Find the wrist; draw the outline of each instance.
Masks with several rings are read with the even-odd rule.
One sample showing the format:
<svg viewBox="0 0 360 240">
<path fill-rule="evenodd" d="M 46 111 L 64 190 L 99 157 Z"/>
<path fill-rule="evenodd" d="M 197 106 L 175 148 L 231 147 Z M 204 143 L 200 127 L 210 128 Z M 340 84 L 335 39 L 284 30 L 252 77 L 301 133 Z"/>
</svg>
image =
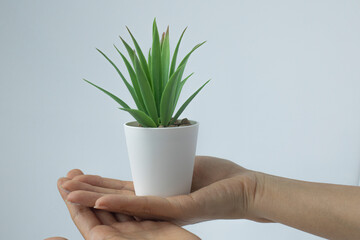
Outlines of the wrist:
<svg viewBox="0 0 360 240">
<path fill-rule="evenodd" d="M 246 216 L 246 219 L 258 222 L 266 223 L 267 222 L 273 222 L 269 219 L 268 219 L 265 213 L 266 202 L 270 200 L 268 194 L 269 190 L 268 189 L 272 187 L 272 181 L 271 176 L 264 173 L 254 171 L 250 171 L 253 176 L 254 186 L 253 190 L 248 194 L 247 198 L 249 203 Z"/>
</svg>

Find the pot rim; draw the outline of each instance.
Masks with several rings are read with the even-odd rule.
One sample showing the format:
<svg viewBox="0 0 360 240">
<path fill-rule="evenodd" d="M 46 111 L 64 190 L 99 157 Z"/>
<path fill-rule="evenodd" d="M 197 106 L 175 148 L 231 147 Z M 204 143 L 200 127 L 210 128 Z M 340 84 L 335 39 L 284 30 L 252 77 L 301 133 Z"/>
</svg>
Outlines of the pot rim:
<svg viewBox="0 0 360 240">
<path fill-rule="evenodd" d="M 145 127 L 133 126 L 130 124 L 138 124 L 138 122 L 136 121 L 132 121 L 124 123 L 124 127 L 131 128 L 141 129 L 152 130 L 173 130 L 185 128 L 189 128 L 194 127 L 199 125 L 199 121 L 189 120 L 191 124 L 192 125 L 187 126 L 171 127 L 162 128 L 154 127 L 156 128 L 149 127 Z"/>
</svg>

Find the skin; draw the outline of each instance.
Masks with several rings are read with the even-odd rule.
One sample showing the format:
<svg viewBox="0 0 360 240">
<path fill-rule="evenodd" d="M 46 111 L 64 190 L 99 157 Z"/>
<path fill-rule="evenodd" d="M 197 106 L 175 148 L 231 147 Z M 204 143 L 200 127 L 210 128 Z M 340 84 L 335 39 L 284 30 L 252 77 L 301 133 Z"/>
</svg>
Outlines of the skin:
<svg viewBox="0 0 360 240">
<path fill-rule="evenodd" d="M 136 221 L 134 218 L 121 213 L 117 213 L 91 208 L 66 201 L 70 192 L 61 187 L 61 186 L 74 179 L 84 175 L 80 170 L 76 169 L 70 171 L 66 177 L 58 180 L 58 188 L 61 196 L 65 202 L 73 221 L 83 236 L 87 240 L 117 240 L 140 239 L 148 240 L 157 239 L 161 240 L 164 239 L 181 239 L 198 240 L 199 238 L 186 230 L 172 223 L 161 221 Z M 66 240 L 65 238 L 57 237 L 49 238 L 47 240 Z"/>
<path fill-rule="evenodd" d="M 165 198 L 152 196 L 135 196 L 132 182 L 123 181 L 91 175 L 82 175 L 74 176 L 71 180 L 61 183 L 61 187 L 70 192 L 66 197 L 67 201 L 79 204 L 84 207 L 99 209 L 111 212 L 120 213 L 140 219 L 165 220 L 180 225 L 189 224 L 216 219 L 247 219 L 259 222 L 277 222 L 329 239 L 360 239 L 360 187 L 307 182 L 278 177 L 245 169 L 227 160 L 204 156 L 197 156 L 195 161 L 192 190 L 190 194 Z"/>
</svg>

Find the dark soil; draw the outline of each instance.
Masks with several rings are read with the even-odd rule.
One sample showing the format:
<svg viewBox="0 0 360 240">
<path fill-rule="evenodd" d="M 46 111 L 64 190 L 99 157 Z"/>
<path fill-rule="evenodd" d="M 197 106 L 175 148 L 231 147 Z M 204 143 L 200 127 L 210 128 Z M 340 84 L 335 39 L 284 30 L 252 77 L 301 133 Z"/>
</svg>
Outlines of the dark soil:
<svg viewBox="0 0 360 240">
<path fill-rule="evenodd" d="M 168 127 L 176 127 L 185 126 L 189 126 L 191 125 L 190 121 L 186 118 L 185 118 L 181 120 L 180 119 L 176 120 L 173 125 L 169 125 Z M 163 128 L 165 127 L 161 125 L 157 128 Z"/>
<path fill-rule="evenodd" d="M 181 120 L 180 119 L 176 120 L 173 125 L 170 125 L 166 127 L 166 128 L 173 127 L 189 126 L 192 125 L 188 119 L 186 118 L 185 118 Z M 161 125 L 157 128 L 165 128 L 163 125 Z M 139 127 L 143 127 L 143 126 L 139 124 Z"/>
</svg>

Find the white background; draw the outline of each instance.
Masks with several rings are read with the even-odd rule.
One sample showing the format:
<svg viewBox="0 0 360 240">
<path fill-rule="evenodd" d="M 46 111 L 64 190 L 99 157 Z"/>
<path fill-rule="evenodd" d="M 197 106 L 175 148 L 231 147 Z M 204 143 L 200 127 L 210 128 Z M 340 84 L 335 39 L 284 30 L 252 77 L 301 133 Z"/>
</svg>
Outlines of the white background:
<svg viewBox="0 0 360 240">
<path fill-rule="evenodd" d="M 125 25 L 129 27 L 145 51 L 150 47 L 152 20 L 157 17 L 159 28 L 163 31 L 169 23 L 172 50 L 184 27 L 189 26 L 180 49 L 180 58 L 196 44 L 204 40 L 209 41 L 195 53 L 188 63 L 187 73 L 196 72 L 184 88 L 181 102 L 209 78 L 213 79 L 188 107 L 182 116 L 200 121 L 200 128 L 197 154 L 227 158 L 250 169 L 298 179 L 345 184 L 355 184 L 359 182 L 360 156 L 360 1 L 341 1 L 196 1 L 192 0 L 172 1 L 95 1 L 91 0 L 35 1 L 20 1 L 0 0 L 0 178 L 1 198 L 0 239 L 38 239 L 58 235 L 73 239 L 80 239 L 80 235 L 72 223 L 56 188 L 56 180 L 72 168 L 79 168 L 88 173 L 123 179 L 131 179 L 122 123 L 132 120 L 130 115 L 117 109 L 116 103 L 80 79 L 84 77 L 114 92 L 133 105 L 123 83 L 112 68 L 94 48 L 100 48 L 119 63 L 121 62 L 112 45 L 117 44 L 123 51 L 118 35 L 130 41 Z M 262 224 L 240 220 L 209 222 L 186 227 L 204 239 L 319 239 L 308 234 L 277 224 Z"/>
</svg>

